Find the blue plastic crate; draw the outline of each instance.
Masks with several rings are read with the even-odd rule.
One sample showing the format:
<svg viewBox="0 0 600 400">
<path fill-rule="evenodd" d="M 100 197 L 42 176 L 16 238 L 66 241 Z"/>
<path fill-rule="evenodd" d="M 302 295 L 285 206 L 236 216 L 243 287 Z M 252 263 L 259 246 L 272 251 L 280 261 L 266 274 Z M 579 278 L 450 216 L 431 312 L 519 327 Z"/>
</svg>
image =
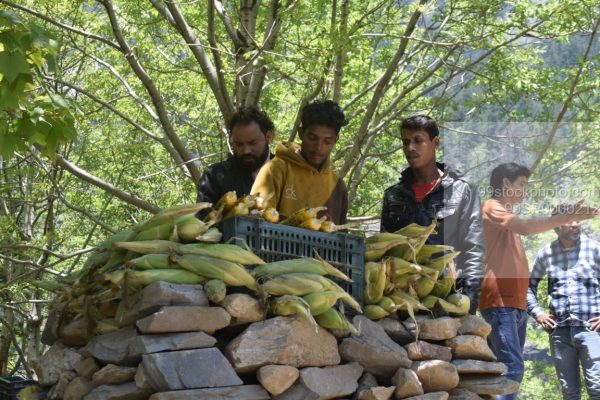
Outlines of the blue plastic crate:
<svg viewBox="0 0 600 400">
<path fill-rule="evenodd" d="M 13 400 L 17 399 L 17 395 L 23 388 L 34 385 L 39 386 L 37 382 L 20 376 L 4 376 L 0 378 L 0 400 Z"/>
<path fill-rule="evenodd" d="M 222 222 L 223 241 L 234 243 L 242 247 L 248 246 L 254 253 L 266 262 L 276 261 L 302 257 L 315 257 L 316 253 L 322 258 L 342 271 L 351 278 L 353 282 L 336 281 L 363 306 L 364 302 L 364 238 L 342 233 L 330 233 L 318 232 L 290 226 L 270 223 L 260 218 L 252 217 L 232 217 Z"/>
</svg>

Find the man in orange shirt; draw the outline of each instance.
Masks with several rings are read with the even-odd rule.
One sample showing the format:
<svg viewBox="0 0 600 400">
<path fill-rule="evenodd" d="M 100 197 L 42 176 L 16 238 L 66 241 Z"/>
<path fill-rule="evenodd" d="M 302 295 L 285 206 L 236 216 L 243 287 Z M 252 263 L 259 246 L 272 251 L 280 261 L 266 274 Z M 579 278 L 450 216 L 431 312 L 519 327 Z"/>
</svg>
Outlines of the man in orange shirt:
<svg viewBox="0 0 600 400">
<path fill-rule="evenodd" d="M 569 213 L 533 218 L 521 218 L 513 213 L 513 208 L 522 202 L 525 197 L 530 171 L 527 167 L 512 162 L 497 166 L 491 173 L 490 184 L 492 191 L 492 198 L 485 201 L 482 208 L 483 229 L 486 251 L 486 269 L 481 290 L 479 308 L 484 318 L 492 327 L 492 331 L 488 338 L 488 343 L 500 362 L 508 366 L 507 378 L 521 383 L 524 371 L 522 353 L 525 340 L 527 318 L 526 301 L 529 279 L 528 261 L 519 236 L 537 234 L 558 227 L 571 221 L 580 221 L 592 218 L 600 213 L 598 209 L 577 204 L 571 208 Z M 497 396 L 499 400 L 516 399 L 516 394 Z"/>
</svg>

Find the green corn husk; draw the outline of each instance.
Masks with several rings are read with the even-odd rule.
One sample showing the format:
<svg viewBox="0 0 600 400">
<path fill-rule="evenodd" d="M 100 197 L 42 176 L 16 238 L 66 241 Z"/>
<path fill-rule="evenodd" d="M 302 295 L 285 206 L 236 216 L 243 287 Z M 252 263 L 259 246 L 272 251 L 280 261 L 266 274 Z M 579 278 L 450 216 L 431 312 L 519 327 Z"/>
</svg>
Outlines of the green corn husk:
<svg viewBox="0 0 600 400">
<path fill-rule="evenodd" d="M 378 320 L 386 317 L 390 315 L 391 314 L 381 307 L 380 306 L 371 304 L 372 305 L 366 305 L 364 309 L 364 315 L 368 318 L 372 320 Z"/>
<path fill-rule="evenodd" d="M 173 222 L 167 222 L 167 223 L 148 228 L 137 233 L 137 234 L 132 241 L 162 240 L 173 240 L 174 228 Z"/>
<path fill-rule="evenodd" d="M 226 296 L 226 287 L 225 283 L 221 280 L 215 279 L 211 279 L 205 283 L 203 287 L 205 293 L 210 301 L 216 304 L 220 304 Z"/>
<path fill-rule="evenodd" d="M 454 261 L 452 260 L 461 253 L 457 251 L 453 252 L 447 253 L 439 257 L 432 259 L 430 259 L 424 263 L 424 266 L 435 269 L 441 272 L 446 266 L 449 262 Z"/>
<path fill-rule="evenodd" d="M 177 248 L 177 253 L 182 254 L 193 254 L 207 256 L 245 265 L 261 265 L 266 263 L 264 261 L 250 251 L 232 244 L 216 244 L 195 243 L 191 244 L 181 245 Z"/>
<path fill-rule="evenodd" d="M 291 259 L 273 262 L 256 267 L 252 273 L 257 279 L 266 278 L 270 278 L 289 273 L 311 273 L 323 276 L 324 275 L 331 275 L 345 281 L 351 281 L 350 278 L 341 271 L 325 261 L 312 258 L 297 258 L 295 259 Z"/>
<path fill-rule="evenodd" d="M 387 274 L 387 266 L 389 265 L 389 261 L 384 261 L 382 262 L 367 262 L 365 265 L 365 282 L 366 286 L 364 291 L 365 303 L 370 304 L 375 304 L 379 302 L 385 291 Z"/>
<path fill-rule="evenodd" d="M 174 253 L 178 251 L 178 250 L 182 245 L 178 244 L 178 243 L 166 240 L 148 240 L 146 241 L 141 241 L 119 242 L 114 243 L 113 247 L 116 249 L 126 250 L 130 251 L 134 253 L 143 254 Z"/>
<path fill-rule="evenodd" d="M 106 239 L 97 246 L 98 250 L 112 250 L 113 243 L 119 242 L 130 241 L 135 237 L 137 233 L 131 229 L 127 229 L 119 232 L 113 235 Z"/>
<path fill-rule="evenodd" d="M 223 281 L 230 286 L 244 286 L 254 291 L 259 290 L 256 282 L 243 265 L 225 260 L 217 258 L 194 254 L 185 254 L 176 256 L 174 262 L 184 269 L 195 273 L 209 279 L 218 279 Z"/>
<path fill-rule="evenodd" d="M 139 270 L 154 269 L 168 269 L 171 265 L 168 254 L 148 254 L 128 261 L 127 264 Z"/>
<path fill-rule="evenodd" d="M 199 284 L 203 283 L 207 280 L 203 277 L 188 271 L 179 269 L 153 269 L 140 271 L 134 270 L 120 270 L 104 274 L 104 278 L 119 287 L 126 285 L 130 287 L 137 288 L 145 286 L 158 281 L 163 281 L 176 284 Z"/>
<path fill-rule="evenodd" d="M 211 227 L 204 233 L 196 237 L 195 240 L 199 242 L 208 243 L 218 243 L 220 242 L 223 235 L 222 234 L 217 228 L 213 227 Z"/>
<path fill-rule="evenodd" d="M 271 313 L 282 316 L 288 316 L 296 314 L 305 320 L 311 325 L 316 326 L 317 324 L 310 311 L 310 307 L 306 301 L 300 297 L 291 295 L 283 295 L 285 296 L 275 297 L 270 299 L 269 306 Z"/>
<path fill-rule="evenodd" d="M 198 219 L 192 214 L 188 215 L 185 215 L 177 218 L 174 222 L 175 231 L 180 242 L 191 242 L 195 241 L 197 237 L 207 232 L 211 225 L 202 221 Z"/>
<path fill-rule="evenodd" d="M 352 333 L 350 334 L 358 335 L 359 331 L 347 320 L 343 313 L 334 308 L 330 308 L 330 309 L 323 313 L 315 317 L 318 324 L 322 327 L 329 329 L 338 329 L 346 331 Z"/>
<path fill-rule="evenodd" d="M 180 216 L 188 214 L 194 214 L 203 209 L 210 207 L 211 203 L 196 203 L 198 204 L 181 205 L 165 209 L 162 210 L 148 220 L 133 227 L 134 231 L 138 232 L 173 221 Z"/>
</svg>

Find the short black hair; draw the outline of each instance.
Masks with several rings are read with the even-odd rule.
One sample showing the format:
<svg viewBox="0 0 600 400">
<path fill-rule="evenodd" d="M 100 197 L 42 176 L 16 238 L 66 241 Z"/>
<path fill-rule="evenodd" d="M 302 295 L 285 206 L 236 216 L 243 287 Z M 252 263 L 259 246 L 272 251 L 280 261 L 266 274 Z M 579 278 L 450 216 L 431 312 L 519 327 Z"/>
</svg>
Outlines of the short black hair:
<svg viewBox="0 0 600 400">
<path fill-rule="evenodd" d="M 492 190 L 492 197 L 501 197 L 503 190 L 503 179 L 506 178 L 511 182 L 516 181 L 521 175 L 529 179 L 531 172 L 528 167 L 512 162 L 509 163 L 504 163 L 499 165 L 492 170 L 490 177 L 490 186 Z"/>
<path fill-rule="evenodd" d="M 336 102 L 329 100 L 317 100 L 308 104 L 302 108 L 301 115 L 301 126 L 303 130 L 314 124 L 318 124 L 327 126 L 335 130 L 337 136 L 343 126 L 347 125 L 348 121 L 347 121 L 343 112 Z"/>
<path fill-rule="evenodd" d="M 238 109 L 230 118 L 228 122 L 228 130 L 230 135 L 235 126 L 239 124 L 244 125 L 248 125 L 254 122 L 258 124 L 263 134 L 265 134 L 269 131 L 275 131 L 275 126 L 265 112 L 261 111 L 254 107 L 247 107 L 243 106 Z"/>
<path fill-rule="evenodd" d="M 425 130 L 429 135 L 430 140 L 435 137 L 439 136 L 439 130 L 436 120 L 426 115 L 422 114 L 417 114 L 404 119 L 401 121 L 400 132 L 402 132 L 405 130 L 416 131 L 421 130 Z"/>
</svg>

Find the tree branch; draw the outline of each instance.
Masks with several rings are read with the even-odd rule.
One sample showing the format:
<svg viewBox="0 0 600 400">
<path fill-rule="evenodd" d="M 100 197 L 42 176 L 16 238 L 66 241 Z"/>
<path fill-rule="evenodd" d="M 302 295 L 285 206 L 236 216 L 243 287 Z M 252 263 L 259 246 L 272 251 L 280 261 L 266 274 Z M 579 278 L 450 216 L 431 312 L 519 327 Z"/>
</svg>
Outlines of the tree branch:
<svg viewBox="0 0 600 400">
<path fill-rule="evenodd" d="M 188 171 L 191 178 L 196 186 L 199 186 L 200 173 L 194 162 L 189 162 L 192 158 L 176 133 L 167 113 L 163 98 L 151 77 L 148 74 L 137 58 L 124 37 L 112 4 L 109 0 L 98 0 L 104 7 L 108 15 L 113 32 L 127 61 L 148 92 L 154 105 L 165 133 L 174 148 L 184 161 L 181 168 Z"/>
</svg>

